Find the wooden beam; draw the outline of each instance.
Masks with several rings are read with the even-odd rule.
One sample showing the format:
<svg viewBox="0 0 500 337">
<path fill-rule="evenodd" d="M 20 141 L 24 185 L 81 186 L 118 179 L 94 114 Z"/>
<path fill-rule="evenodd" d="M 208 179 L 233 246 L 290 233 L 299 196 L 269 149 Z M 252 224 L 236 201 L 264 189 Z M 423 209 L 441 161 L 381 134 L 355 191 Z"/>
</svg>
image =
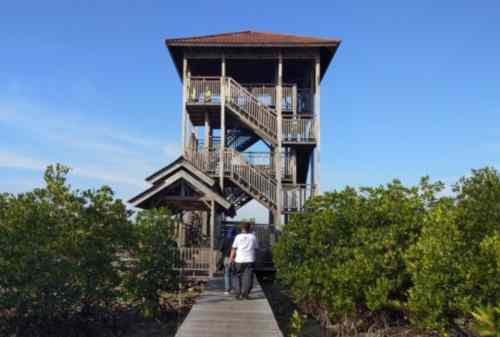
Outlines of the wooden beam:
<svg viewBox="0 0 500 337">
<path fill-rule="evenodd" d="M 225 143 L 226 130 L 225 125 L 226 127 L 225 116 L 225 86 L 226 66 L 225 57 L 223 54 L 221 61 L 221 109 L 220 114 L 221 112 L 220 142 L 220 171 L 219 175 L 221 192 L 223 195 L 224 187 L 224 163 Z"/>
<path fill-rule="evenodd" d="M 281 220 L 282 216 L 282 207 L 283 209 L 282 200 L 282 170 L 283 164 L 282 141 L 282 94 L 283 62 L 283 58 L 280 52 L 278 59 L 277 69 L 276 88 L 276 102 L 277 124 L 277 144 L 275 154 L 275 175 L 277 183 L 276 188 L 276 216 L 274 217 L 274 221 L 275 225 L 280 225 Z"/>
<path fill-rule="evenodd" d="M 185 154 L 187 150 L 186 134 L 187 122 L 187 106 L 186 108 L 187 99 L 188 81 L 189 81 L 187 73 L 188 62 L 185 54 L 183 57 L 183 62 L 182 85 L 183 83 L 182 90 L 182 117 L 181 136 L 182 152 Z"/>
<path fill-rule="evenodd" d="M 215 231 L 215 210 L 216 212 L 215 201 L 213 200 L 211 201 L 210 216 L 210 248 L 213 250 L 215 247 L 215 237 L 214 239 Z"/>
<path fill-rule="evenodd" d="M 319 172 L 320 164 L 320 85 L 321 77 L 320 58 L 321 57 L 317 56 L 315 62 L 315 93 L 314 108 L 316 123 L 315 122 L 316 134 L 316 145 L 314 149 L 314 168 L 313 172 L 314 178 L 315 191 L 315 195 L 319 195 L 320 187 L 320 170 Z"/>
<path fill-rule="evenodd" d="M 256 52 L 240 51 L 236 50 L 232 51 L 229 47 L 229 50 L 219 51 L 211 50 L 203 51 L 199 50 L 195 52 L 187 52 L 186 54 L 189 59 L 221 59 L 223 54 L 226 59 L 253 59 L 257 60 L 262 59 L 278 59 L 281 52 L 278 49 L 274 50 Z M 301 48 L 296 50 L 288 49 L 282 56 L 283 59 L 305 59 L 314 60 L 318 53 L 315 48 Z"/>
</svg>

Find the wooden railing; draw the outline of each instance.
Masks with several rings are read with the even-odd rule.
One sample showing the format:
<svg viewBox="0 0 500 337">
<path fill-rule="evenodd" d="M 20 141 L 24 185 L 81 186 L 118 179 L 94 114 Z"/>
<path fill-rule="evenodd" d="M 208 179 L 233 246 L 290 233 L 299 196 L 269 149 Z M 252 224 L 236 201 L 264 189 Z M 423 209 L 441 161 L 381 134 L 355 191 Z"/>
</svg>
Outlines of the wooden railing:
<svg viewBox="0 0 500 337">
<path fill-rule="evenodd" d="M 224 152 L 224 175 L 231 178 L 244 191 L 254 198 L 262 201 L 270 207 L 276 207 L 277 199 L 277 185 L 273 175 L 273 171 L 270 165 L 265 169 L 258 165 L 253 165 L 247 161 L 243 155 L 233 149 L 227 148 Z M 283 184 L 282 199 L 283 211 L 288 213 L 291 212 L 302 211 L 305 201 L 315 194 L 315 185 L 309 185 Z M 219 151 L 189 151 L 186 158 L 197 168 L 210 174 L 219 175 Z M 285 158 L 284 176 L 292 175 L 293 165 L 289 159 Z"/>
<path fill-rule="evenodd" d="M 258 168 L 248 163 L 242 155 L 233 149 L 226 148 L 224 152 L 224 174 L 232 178 L 235 182 L 244 184 L 244 190 L 252 195 L 255 199 L 261 199 L 262 195 L 273 207 L 276 203 L 276 183 L 266 171 Z M 187 151 L 187 159 L 197 168 L 205 172 L 217 175 L 219 167 L 219 151 Z"/>
<path fill-rule="evenodd" d="M 217 252 L 207 247 L 180 247 L 178 248 L 172 248 L 169 252 L 172 256 L 174 263 L 174 270 L 177 270 L 185 272 L 207 272 L 214 271 L 216 256 Z"/>
<path fill-rule="evenodd" d="M 217 174 L 218 170 L 219 157 L 220 153 L 219 151 L 214 151 L 211 150 L 207 151 L 187 151 L 187 158 L 195 167 L 204 172 L 208 173 Z"/>
<path fill-rule="evenodd" d="M 212 105 L 221 103 L 221 86 L 224 82 L 226 86 L 226 101 L 240 117 L 254 126 L 257 133 L 262 132 L 268 141 L 275 143 L 277 139 L 277 114 L 269 105 L 276 104 L 276 90 L 274 85 L 266 84 L 251 84 L 241 85 L 233 79 L 228 77 L 222 82 L 222 77 L 191 77 L 188 81 L 188 87 L 187 104 L 193 104 Z M 292 117 L 283 115 L 282 128 L 282 140 L 288 142 L 314 142 L 316 138 L 316 121 L 312 115 L 304 115 L 299 112 L 311 110 L 312 97 L 309 89 L 299 89 L 294 85 L 283 85 L 282 92 L 282 111 L 295 111 L 300 113 Z"/>
<path fill-rule="evenodd" d="M 285 155 L 282 162 L 283 164 L 282 171 L 282 175 L 283 179 L 289 180 L 293 179 L 293 173 L 296 169 L 296 164 L 294 160 L 292 160 L 291 156 L 289 156 Z"/>
<path fill-rule="evenodd" d="M 226 149 L 224 156 L 224 171 L 236 181 L 241 181 L 244 183 L 247 190 L 255 199 L 261 199 L 261 195 L 274 206 L 276 205 L 276 182 L 266 173 L 249 164 L 239 152 L 231 149 Z"/>
<path fill-rule="evenodd" d="M 263 105 L 269 106 L 276 107 L 276 85 L 271 83 L 245 83 L 241 85 L 245 88 L 260 101 Z M 282 84 L 282 111 L 295 111 L 297 106 L 297 94 L 296 87 L 292 84 Z"/>
<path fill-rule="evenodd" d="M 282 88 L 282 110 L 285 111 L 296 111 L 297 103 L 297 91 L 296 86 L 292 85 L 283 85 Z"/>
<path fill-rule="evenodd" d="M 275 106 L 276 98 L 276 87 L 274 84 L 266 83 L 242 83 L 241 85 L 248 90 L 248 92 L 255 96 L 262 104 L 269 106 Z"/>
<path fill-rule="evenodd" d="M 258 241 L 260 248 L 268 248 L 272 247 L 277 240 L 279 233 L 275 226 L 270 224 L 252 223 L 251 226 L 250 231 L 254 233 Z M 223 227 L 222 236 L 231 228 L 235 228 L 238 232 L 241 222 L 242 221 L 225 221 L 222 223 Z"/>
<path fill-rule="evenodd" d="M 283 212 L 299 212 L 303 210 L 304 205 L 305 201 L 314 196 L 315 192 L 315 185 L 305 185 L 301 184 L 299 185 L 283 185 Z"/>
<path fill-rule="evenodd" d="M 208 247 L 172 247 L 165 250 L 171 259 L 172 264 L 169 267 L 178 272 L 183 276 L 189 276 L 189 274 L 204 274 L 208 275 L 215 271 L 216 263 L 219 252 Z M 127 267 L 132 267 L 137 262 L 137 258 L 130 257 L 128 253 L 120 253 L 119 256 L 122 262 L 124 262 Z"/>
<path fill-rule="evenodd" d="M 283 141 L 288 142 L 314 142 L 316 139 L 316 120 L 313 116 L 309 117 L 304 117 L 299 117 L 283 118 L 282 123 L 282 137 Z"/>
<path fill-rule="evenodd" d="M 232 109 L 237 111 L 243 119 L 255 125 L 256 129 L 263 131 L 270 139 L 273 143 L 276 141 L 277 133 L 277 120 L 276 113 L 258 100 L 254 95 L 241 85 L 231 78 L 226 78 L 227 87 L 227 103 L 237 109 Z"/>
<path fill-rule="evenodd" d="M 192 77 L 188 80 L 187 103 L 191 104 L 216 105 L 221 103 L 221 77 L 197 77 Z"/>
<path fill-rule="evenodd" d="M 270 152 L 253 152 L 247 151 L 249 152 L 241 152 L 241 154 L 249 164 L 253 165 L 257 165 L 261 166 L 265 165 L 270 166 L 272 165 L 272 157 Z"/>
</svg>

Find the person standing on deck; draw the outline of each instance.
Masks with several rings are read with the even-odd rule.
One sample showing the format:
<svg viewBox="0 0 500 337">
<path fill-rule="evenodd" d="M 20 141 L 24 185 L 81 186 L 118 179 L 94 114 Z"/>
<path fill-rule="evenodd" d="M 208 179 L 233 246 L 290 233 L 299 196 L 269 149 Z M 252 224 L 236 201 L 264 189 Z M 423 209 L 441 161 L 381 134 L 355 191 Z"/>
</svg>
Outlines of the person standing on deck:
<svg viewBox="0 0 500 337">
<path fill-rule="evenodd" d="M 230 256 L 232 248 L 232 245 L 236 235 L 236 229 L 232 227 L 227 231 L 221 246 L 220 250 L 222 254 L 223 258 L 224 279 L 225 287 L 225 295 L 229 295 L 233 287 L 232 284 L 233 284 L 232 279 L 233 274 L 232 269 L 232 265 L 230 262 Z"/>
<path fill-rule="evenodd" d="M 258 249 L 258 243 L 255 235 L 250 232 L 250 222 L 244 222 L 240 225 L 241 233 L 236 236 L 233 243 L 230 258 L 230 262 L 235 264 L 235 285 L 236 299 L 249 299 L 249 293 L 252 287 L 254 274 L 254 266 L 256 254 L 256 250 Z"/>
</svg>

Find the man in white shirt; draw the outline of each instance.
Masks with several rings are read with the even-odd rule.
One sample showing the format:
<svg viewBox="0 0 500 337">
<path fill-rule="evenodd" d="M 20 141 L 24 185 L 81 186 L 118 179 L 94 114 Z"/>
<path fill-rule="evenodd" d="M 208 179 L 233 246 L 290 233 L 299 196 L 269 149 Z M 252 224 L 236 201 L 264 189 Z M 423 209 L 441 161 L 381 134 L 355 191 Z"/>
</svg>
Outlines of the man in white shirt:
<svg viewBox="0 0 500 337">
<path fill-rule="evenodd" d="M 230 262 L 235 264 L 235 283 L 236 299 L 248 299 L 250 290 L 251 290 L 254 276 L 254 266 L 256 255 L 256 251 L 258 248 L 258 243 L 254 234 L 250 232 L 250 223 L 244 222 L 240 225 L 241 233 L 236 236 L 233 243 L 230 258 Z"/>
</svg>

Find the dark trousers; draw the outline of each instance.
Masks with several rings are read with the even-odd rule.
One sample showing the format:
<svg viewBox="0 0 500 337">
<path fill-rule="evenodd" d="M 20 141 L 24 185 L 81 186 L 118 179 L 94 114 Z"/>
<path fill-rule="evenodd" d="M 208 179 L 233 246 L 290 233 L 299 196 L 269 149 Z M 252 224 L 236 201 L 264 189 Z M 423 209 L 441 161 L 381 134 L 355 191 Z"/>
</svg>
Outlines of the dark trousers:
<svg viewBox="0 0 500 337">
<path fill-rule="evenodd" d="M 235 263 L 234 287 L 236 292 L 236 295 L 240 295 L 245 297 L 248 296 L 253 286 L 254 270 L 254 263 Z"/>
</svg>

